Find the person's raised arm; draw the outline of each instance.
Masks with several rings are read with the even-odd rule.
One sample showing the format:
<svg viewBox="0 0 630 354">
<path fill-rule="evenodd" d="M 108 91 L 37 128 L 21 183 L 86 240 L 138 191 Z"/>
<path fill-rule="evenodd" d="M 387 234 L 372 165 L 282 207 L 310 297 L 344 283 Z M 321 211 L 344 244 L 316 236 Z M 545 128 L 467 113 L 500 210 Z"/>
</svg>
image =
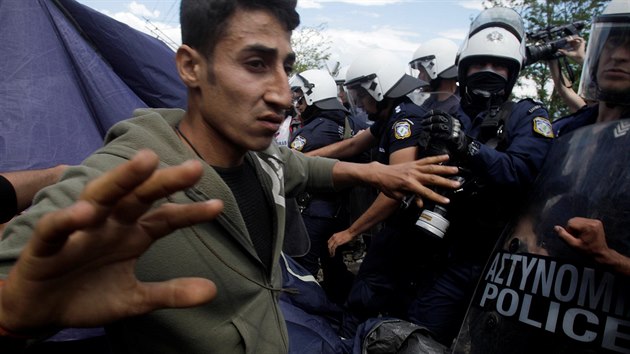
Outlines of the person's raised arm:
<svg viewBox="0 0 630 354">
<path fill-rule="evenodd" d="M 31 238 L 0 288 L 0 332 L 30 337 L 64 327 L 90 327 L 103 325 L 121 318 L 143 314 L 160 308 L 196 306 L 212 300 L 217 292 L 211 280 L 199 278 L 183 278 L 157 283 L 143 283 L 136 278 L 134 268 L 137 259 L 153 242 L 177 229 L 213 219 L 222 211 L 222 203 L 216 200 L 186 205 L 166 204 L 150 209 L 155 201 L 193 185 L 201 178 L 202 168 L 198 161 L 190 161 L 178 166 L 157 170 L 158 159 L 154 152 L 146 150 L 139 152 L 133 159 L 104 174 L 87 185 L 76 203 L 67 208 L 47 214 L 38 223 Z"/>
<path fill-rule="evenodd" d="M 558 93 L 562 100 L 567 106 L 570 112 L 573 113 L 577 111 L 581 108 L 586 105 L 585 100 L 576 93 L 572 88 L 569 83 L 566 82 L 567 80 L 561 72 L 560 69 L 558 60 L 554 59 L 547 62 L 549 67 L 551 76 L 554 83 L 554 88 Z"/>
<path fill-rule="evenodd" d="M 367 129 L 348 139 L 342 140 L 336 143 L 328 145 L 318 149 L 307 152 L 305 155 L 310 156 L 317 156 L 341 159 L 353 157 L 367 150 L 378 142 L 369 129 Z"/>
</svg>

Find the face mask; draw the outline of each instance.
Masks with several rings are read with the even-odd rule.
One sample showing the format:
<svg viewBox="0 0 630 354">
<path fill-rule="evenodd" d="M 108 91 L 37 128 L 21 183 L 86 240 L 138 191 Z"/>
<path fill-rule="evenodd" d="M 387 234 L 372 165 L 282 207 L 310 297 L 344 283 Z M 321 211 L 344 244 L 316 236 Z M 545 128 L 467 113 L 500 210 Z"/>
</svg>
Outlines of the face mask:
<svg viewBox="0 0 630 354">
<path fill-rule="evenodd" d="M 466 89 L 465 93 L 464 102 L 470 108 L 479 112 L 486 110 L 493 106 L 502 104 L 507 98 L 505 94 L 505 90 L 507 85 L 507 80 L 500 75 L 490 71 L 482 71 L 473 74 L 467 77 Z"/>
</svg>

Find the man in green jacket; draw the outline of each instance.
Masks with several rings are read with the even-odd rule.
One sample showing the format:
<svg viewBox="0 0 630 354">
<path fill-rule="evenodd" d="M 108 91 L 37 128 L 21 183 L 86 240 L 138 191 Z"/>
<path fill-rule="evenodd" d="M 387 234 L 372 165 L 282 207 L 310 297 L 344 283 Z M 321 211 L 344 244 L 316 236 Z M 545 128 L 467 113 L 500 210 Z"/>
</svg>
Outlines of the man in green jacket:
<svg viewBox="0 0 630 354">
<path fill-rule="evenodd" d="M 5 281 L 0 288 L 0 341 L 15 341 L 47 335 L 61 328 L 105 325 L 115 353 L 279 353 L 288 351 L 287 331 L 276 299 L 282 290 L 279 258 L 284 238 L 285 198 L 305 190 L 331 189 L 358 183 L 371 184 L 397 199 L 410 192 L 443 203 L 449 200 L 431 191 L 428 185 L 456 188 L 459 184 L 441 176 L 457 173 L 457 168 L 439 165 L 448 157 L 442 156 L 394 166 L 353 164 L 322 158 L 310 158 L 270 144 L 292 100 L 287 80 L 296 55 L 290 50 L 290 33 L 299 23 L 294 0 L 183 0 L 181 5 L 182 45 L 175 56 L 181 80 L 188 86 L 188 110 L 138 110 L 133 118 L 115 125 L 108 133 L 105 146 L 78 166 L 70 168 L 59 183 L 39 193 L 30 212 L 14 221 L 7 229 L 0 244 L 0 274 Z"/>
</svg>

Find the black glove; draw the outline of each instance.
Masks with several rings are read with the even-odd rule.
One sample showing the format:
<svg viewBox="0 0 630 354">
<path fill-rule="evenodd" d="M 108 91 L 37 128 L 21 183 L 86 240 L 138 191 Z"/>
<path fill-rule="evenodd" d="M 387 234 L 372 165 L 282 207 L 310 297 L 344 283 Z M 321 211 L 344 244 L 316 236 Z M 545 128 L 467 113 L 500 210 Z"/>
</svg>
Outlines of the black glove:
<svg viewBox="0 0 630 354">
<path fill-rule="evenodd" d="M 423 131 L 428 133 L 430 136 L 431 143 L 445 143 L 450 152 L 458 157 L 465 157 L 468 152 L 468 145 L 474 140 L 465 134 L 459 120 L 445 112 L 437 110 L 431 110 L 428 114 L 424 116 L 421 125 Z"/>
</svg>

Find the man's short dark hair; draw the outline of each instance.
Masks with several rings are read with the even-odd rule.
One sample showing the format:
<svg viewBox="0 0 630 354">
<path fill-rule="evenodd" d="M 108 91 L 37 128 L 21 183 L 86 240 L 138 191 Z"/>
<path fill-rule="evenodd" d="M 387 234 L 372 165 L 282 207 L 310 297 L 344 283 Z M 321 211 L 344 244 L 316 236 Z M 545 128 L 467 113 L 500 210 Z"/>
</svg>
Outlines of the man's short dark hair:
<svg viewBox="0 0 630 354">
<path fill-rule="evenodd" d="M 191 47 L 211 58 L 217 42 L 225 33 L 228 21 L 237 9 L 253 11 L 258 10 L 268 11 L 284 26 L 287 31 L 292 31 L 299 25 L 300 19 L 295 9 L 298 0 L 181 0 L 180 19 L 182 35 L 182 43 Z"/>
</svg>

